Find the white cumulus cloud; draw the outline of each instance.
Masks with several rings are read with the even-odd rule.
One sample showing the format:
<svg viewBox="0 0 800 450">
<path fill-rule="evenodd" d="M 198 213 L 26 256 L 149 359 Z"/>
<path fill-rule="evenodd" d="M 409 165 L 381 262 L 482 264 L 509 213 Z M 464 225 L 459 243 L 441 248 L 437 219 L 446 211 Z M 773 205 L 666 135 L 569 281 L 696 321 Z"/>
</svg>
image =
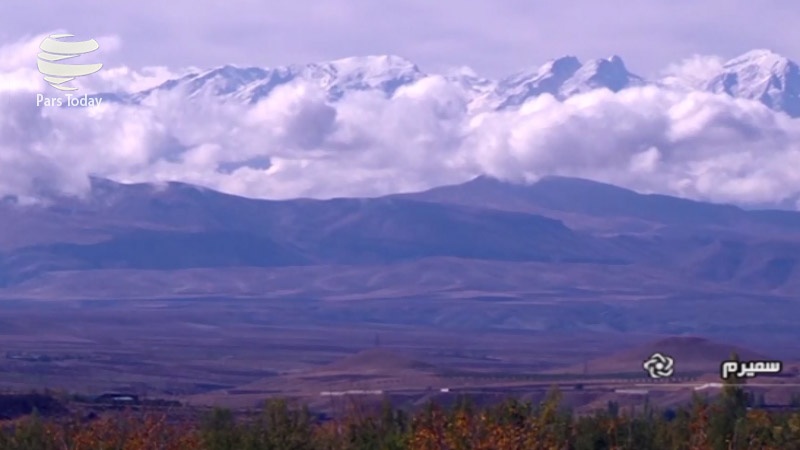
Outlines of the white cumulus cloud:
<svg viewBox="0 0 800 450">
<path fill-rule="evenodd" d="M 415 190 L 464 181 L 482 173 L 513 181 L 532 180 L 551 174 L 585 177 L 645 191 L 742 204 L 778 203 L 794 198 L 800 187 L 800 122 L 753 102 L 710 93 L 647 86 L 614 93 L 601 89 L 560 101 L 548 95 L 538 96 L 514 110 L 473 112 L 463 86 L 433 75 L 401 88 L 389 98 L 377 91 L 353 91 L 332 103 L 318 85 L 300 80 L 278 87 L 257 103 L 223 102 L 211 95 L 190 96 L 180 89 L 158 92 L 138 106 L 106 102 L 95 108 L 37 108 L 36 93 L 49 92 L 30 62 L 41 35 L 0 48 L 0 124 L 0 195 L 34 197 L 56 192 L 85 193 L 89 174 L 126 182 L 179 180 L 242 195 L 265 198 L 368 196 Z M 81 88 L 96 90 L 149 89 L 186 72 L 159 67 L 135 71 L 126 67 L 107 67 Z M 669 69 L 674 73 L 700 73 L 717 62 L 698 58 Z"/>
</svg>

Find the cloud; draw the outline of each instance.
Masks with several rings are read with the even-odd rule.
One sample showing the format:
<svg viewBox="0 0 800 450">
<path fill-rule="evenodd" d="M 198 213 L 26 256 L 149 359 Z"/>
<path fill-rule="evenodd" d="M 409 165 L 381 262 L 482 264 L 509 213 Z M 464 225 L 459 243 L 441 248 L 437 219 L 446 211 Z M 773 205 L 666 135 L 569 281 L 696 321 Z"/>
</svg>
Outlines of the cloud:
<svg viewBox="0 0 800 450">
<path fill-rule="evenodd" d="M 687 89 L 693 89 L 702 88 L 704 83 L 722 70 L 724 64 L 724 60 L 718 56 L 700 55 L 693 55 L 692 57 L 682 60 L 681 62 L 669 65 L 663 72 L 661 82 L 667 86 L 672 88 Z"/>
<path fill-rule="evenodd" d="M 615 92 L 597 90 L 561 102 L 548 95 L 533 98 L 516 110 L 475 112 L 469 108 L 469 95 L 461 84 L 436 75 L 398 89 L 390 99 L 380 91 L 351 91 L 338 102 L 330 102 L 318 84 L 299 80 L 280 86 L 253 106 L 244 102 L 223 102 L 208 93 L 192 95 L 180 89 L 158 92 L 138 106 L 106 102 L 95 108 L 40 108 L 35 105 L 35 92 L 53 92 L 40 83 L 25 81 L 31 75 L 15 66 L 4 66 L 0 74 L 13 87 L 0 91 L 0 196 L 15 195 L 31 198 L 57 192 L 80 194 L 88 189 L 87 175 L 102 176 L 125 182 L 178 180 L 242 195 L 275 199 L 297 197 L 373 196 L 465 181 L 481 173 L 519 182 L 553 174 L 584 177 L 645 191 L 742 204 L 778 203 L 795 199 L 800 186 L 800 121 L 774 112 L 759 103 L 715 94 L 650 86 Z M 92 81 L 94 88 L 120 87 L 132 82 L 135 89 L 149 88 L 179 74 L 162 67 L 138 71 L 125 67 L 107 67 L 102 78 Z M 0 55 L 17 58 L 32 51 L 30 43 L 20 42 L 0 49 Z M 708 67 L 714 61 L 696 58 L 669 70 L 679 74 L 686 67 Z"/>
<path fill-rule="evenodd" d="M 673 91 L 651 86 L 619 92 L 597 91 L 574 97 L 560 103 L 549 97 L 540 97 L 528 103 L 519 112 L 491 113 L 473 131 L 476 166 L 495 176 L 519 180 L 532 179 L 551 174 L 585 177 L 629 187 L 642 191 L 671 194 L 713 201 L 751 204 L 779 202 L 790 197 L 800 189 L 800 175 L 793 168 L 798 161 L 799 152 L 800 122 L 769 110 L 758 102 L 741 100 L 710 93 Z"/>
</svg>

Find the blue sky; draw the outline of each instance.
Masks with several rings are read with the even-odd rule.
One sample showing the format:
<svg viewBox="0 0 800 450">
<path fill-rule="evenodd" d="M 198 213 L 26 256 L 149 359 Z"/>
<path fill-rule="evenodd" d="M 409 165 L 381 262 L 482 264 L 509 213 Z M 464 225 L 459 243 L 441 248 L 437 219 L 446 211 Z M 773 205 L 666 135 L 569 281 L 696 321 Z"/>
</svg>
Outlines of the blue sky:
<svg viewBox="0 0 800 450">
<path fill-rule="evenodd" d="M 190 1 L 186 0 L 121 2 L 103 0 L 47 1 L 8 0 L 0 3 L 0 44 L 59 29 L 90 36 L 119 36 L 122 46 L 109 62 L 129 66 L 213 66 L 227 63 L 268 66 L 327 60 L 346 56 L 372 54 L 396 54 L 411 59 L 427 70 L 435 71 L 452 66 L 466 65 L 489 77 L 537 65 L 559 55 L 572 54 L 584 59 L 620 54 L 635 72 L 650 76 L 670 64 L 693 54 L 710 54 L 728 58 L 753 48 L 768 48 L 790 56 L 800 56 L 800 4 L 791 0 L 688 1 L 572 0 L 537 2 L 526 0 L 465 0 L 453 1 L 401 0 L 274 0 Z"/>
</svg>

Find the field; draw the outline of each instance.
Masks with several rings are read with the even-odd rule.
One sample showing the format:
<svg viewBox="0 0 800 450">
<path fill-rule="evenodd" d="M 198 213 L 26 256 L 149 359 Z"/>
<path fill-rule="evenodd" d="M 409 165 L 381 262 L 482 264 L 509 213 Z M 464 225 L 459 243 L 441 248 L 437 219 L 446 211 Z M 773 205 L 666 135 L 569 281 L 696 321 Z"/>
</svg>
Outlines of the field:
<svg viewBox="0 0 800 450">
<path fill-rule="evenodd" d="M 354 396 L 369 399 L 392 397 L 395 401 L 413 407 L 434 397 L 445 402 L 461 393 L 494 402 L 509 396 L 540 399 L 552 385 L 561 385 L 571 406 L 584 408 L 603 407 L 610 398 L 630 403 L 640 402 L 643 388 L 651 398 L 666 404 L 688 400 L 693 388 L 717 379 L 718 364 L 734 349 L 746 360 L 767 357 L 793 358 L 790 352 L 774 355 L 703 339 L 599 332 L 562 333 L 492 329 L 467 333 L 458 328 L 417 325 L 383 324 L 347 315 L 362 305 L 291 300 L 217 299 L 178 299 L 174 300 L 120 301 L 5 302 L 0 318 L 3 356 L 0 387 L 11 392 L 48 388 L 92 396 L 107 392 L 126 392 L 149 398 L 170 399 L 197 406 L 221 405 L 236 408 L 251 408 L 271 397 L 297 397 L 319 409 L 328 410 L 335 399 Z M 677 367 L 675 383 L 653 385 L 647 380 L 640 364 L 655 350 L 674 355 Z M 770 387 L 774 401 L 784 405 L 795 390 L 786 378 L 778 380 L 783 385 Z"/>
</svg>

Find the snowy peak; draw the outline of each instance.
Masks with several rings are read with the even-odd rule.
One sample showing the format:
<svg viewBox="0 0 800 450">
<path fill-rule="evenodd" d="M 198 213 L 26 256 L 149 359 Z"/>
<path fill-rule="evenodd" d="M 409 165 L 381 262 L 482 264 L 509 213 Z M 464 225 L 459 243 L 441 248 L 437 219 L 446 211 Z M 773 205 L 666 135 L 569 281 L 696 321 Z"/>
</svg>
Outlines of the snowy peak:
<svg viewBox="0 0 800 450">
<path fill-rule="evenodd" d="M 372 55 L 374 56 L 353 57 L 345 58 L 332 61 L 324 65 L 329 67 L 338 74 L 347 78 L 372 79 L 383 79 L 387 77 L 415 77 L 423 75 L 417 65 L 407 59 L 394 55 Z"/>
<path fill-rule="evenodd" d="M 340 98 L 350 90 L 379 90 L 390 96 L 400 87 L 415 82 L 427 76 L 414 63 L 404 58 L 393 55 L 352 57 L 335 60 L 327 63 L 309 64 L 299 71 L 305 79 L 317 80 L 321 87 L 325 88 L 334 100 Z"/>
<path fill-rule="evenodd" d="M 500 81 L 494 96 L 500 98 L 498 108 L 503 108 L 519 106 L 530 98 L 546 93 L 555 96 L 559 96 L 560 87 L 581 68 L 581 62 L 574 56 L 566 56 L 561 58 L 549 61 L 534 71 L 521 72 Z"/>
<path fill-rule="evenodd" d="M 574 75 L 581 67 L 581 63 L 577 57 L 571 55 L 549 61 L 541 66 L 537 72 L 537 77 L 541 79 L 563 78 L 565 80 Z"/>
<path fill-rule="evenodd" d="M 793 117 L 800 117 L 800 69 L 797 64 L 787 58 L 768 50 L 761 49 L 748 52 L 730 60 L 724 64 L 721 72 L 708 81 L 707 90 L 718 93 L 725 93 L 734 97 L 757 100 L 774 110 L 782 111 Z"/>
<path fill-rule="evenodd" d="M 644 84 L 644 80 L 639 76 L 629 72 L 622 59 L 618 55 L 614 55 L 606 59 L 598 59 L 587 62 L 565 83 L 561 90 L 562 96 L 569 96 L 601 88 L 609 89 L 613 92 L 617 92 L 628 87 L 637 86 Z"/>
<path fill-rule="evenodd" d="M 180 78 L 168 81 L 154 88 L 137 93 L 132 97 L 133 101 L 138 102 L 158 92 L 182 90 L 184 94 L 191 98 L 201 95 L 206 95 L 218 97 L 224 97 L 233 95 L 254 83 L 259 82 L 273 75 L 271 70 L 257 67 L 239 67 L 232 65 L 227 65 L 202 72 L 188 74 Z"/>
<path fill-rule="evenodd" d="M 426 76 L 415 64 L 403 58 L 392 55 L 380 55 L 345 58 L 323 63 L 283 66 L 272 68 L 249 67 L 245 68 L 228 65 L 203 72 L 189 74 L 179 79 L 168 81 L 155 88 L 138 94 L 135 98 L 139 101 L 156 92 L 183 89 L 189 98 L 205 95 L 254 103 L 268 95 L 278 86 L 297 80 L 302 80 L 314 83 L 326 91 L 330 100 L 337 100 L 349 91 L 377 89 L 390 96 L 400 86 L 412 83 Z"/>
<path fill-rule="evenodd" d="M 779 54 L 767 49 L 757 49 L 745 53 L 726 62 L 723 68 L 735 70 L 739 68 L 753 67 L 762 70 L 766 70 L 772 73 L 783 73 L 794 63 L 787 58 Z"/>
<path fill-rule="evenodd" d="M 242 87 L 267 76 L 268 71 L 257 67 L 241 68 L 230 65 L 228 65 L 194 76 L 190 75 L 186 78 L 190 80 L 188 88 L 190 92 L 196 92 L 206 87 L 210 89 L 214 95 L 226 95 L 234 92 Z"/>
<path fill-rule="evenodd" d="M 213 69 L 196 76 L 195 79 L 202 80 L 219 79 L 234 84 L 245 84 L 264 77 L 268 74 L 265 69 L 254 67 L 241 68 L 233 65 L 226 65 L 219 68 Z"/>
<path fill-rule="evenodd" d="M 577 57 L 571 56 L 566 56 L 548 62 L 540 67 L 533 81 L 540 93 L 546 92 L 556 96 L 560 95 L 561 87 L 577 73 L 583 67 Z"/>
<path fill-rule="evenodd" d="M 174 90 L 187 97 L 214 97 L 222 101 L 255 103 L 267 96 L 277 87 L 298 80 L 320 87 L 332 103 L 356 91 L 373 91 L 390 98 L 402 86 L 412 84 L 429 76 L 410 60 L 394 55 L 372 55 L 344 58 L 326 62 L 281 66 L 272 68 L 224 66 L 205 71 L 199 71 L 167 82 L 153 89 L 141 92 L 124 92 L 101 94 L 112 101 L 137 103 L 156 93 Z M 470 111 L 480 111 L 518 107 L 530 99 L 547 93 L 560 100 L 599 89 L 605 89 L 615 92 L 649 83 L 629 70 L 622 58 L 616 55 L 583 63 L 575 56 L 569 55 L 551 60 L 540 66 L 496 81 L 482 78 L 470 70 L 462 69 L 457 73 L 444 74 L 443 78 L 459 88 Z M 700 69 L 678 72 L 654 83 L 664 88 L 684 91 L 701 90 L 757 101 L 776 111 L 782 111 L 793 117 L 800 117 L 800 67 L 794 62 L 772 51 L 760 49 L 750 51 L 728 61 L 721 66 L 711 66 L 713 73 L 709 76 L 707 64 Z"/>
<path fill-rule="evenodd" d="M 616 92 L 630 86 L 640 85 L 644 83 L 641 77 L 629 72 L 622 59 L 615 55 L 609 58 L 592 60 L 583 64 L 574 56 L 567 56 L 547 62 L 534 72 L 524 72 L 505 79 L 498 86 L 498 97 L 505 99 L 499 104 L 499 108 L 518 106 L 530 98 L 546 93 L 550 94 L 560 99 L 564 99 L 572 95 L 588 92 L 595 89 L 604 88 Z"/>
</svg>

